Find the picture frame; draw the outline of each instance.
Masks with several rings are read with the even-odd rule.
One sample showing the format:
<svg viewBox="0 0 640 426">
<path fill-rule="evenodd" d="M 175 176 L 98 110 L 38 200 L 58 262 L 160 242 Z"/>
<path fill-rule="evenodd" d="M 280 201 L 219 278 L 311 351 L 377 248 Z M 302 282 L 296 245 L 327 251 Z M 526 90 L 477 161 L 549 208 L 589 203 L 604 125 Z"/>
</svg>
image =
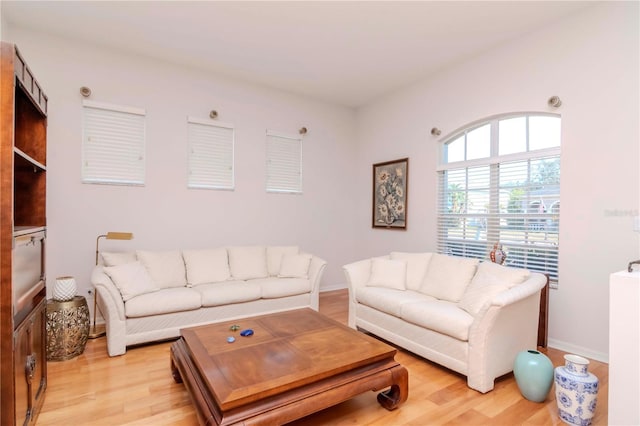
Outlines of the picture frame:
<svg viewBox="0 0 640 426">
<path fill-rule="evenodd" d="M 409 158 L 404 158 L 396 160 L 373 164 L 372 224 L 372 228 L 377 228 L 401 230 L 406 230 L 407 224 L 408 186 Z"/>
</svg>

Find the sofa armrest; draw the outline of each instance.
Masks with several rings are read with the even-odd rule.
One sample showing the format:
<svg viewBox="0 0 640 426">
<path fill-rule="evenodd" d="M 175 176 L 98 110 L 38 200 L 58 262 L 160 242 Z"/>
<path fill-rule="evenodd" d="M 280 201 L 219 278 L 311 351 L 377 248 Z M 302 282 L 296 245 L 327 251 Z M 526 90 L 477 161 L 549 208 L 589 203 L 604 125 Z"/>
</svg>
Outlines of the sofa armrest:
<svg viewBox="0 0 640 426">
<path fill-rule="evenodd" d="M 327 263 L 325 260 L 318 257 L 312 254 L 311 261 L 309 267 L 308 273 L 308 277 L 311 287 L 311 308 L 317 311 L 319 310 L 319 292 L 322 276 L 326 267 Z"/>
<path fill-rule="evenodd" d="M 310 264 L 308 272 L 308 277 L 311 284 L 312 292 L 319 290 L 321 278 L 326 267 L 327 263 L 325 260 L 318 257 L 314 255 L 312 255 Z"/>
<path fill-rule="evenodd" d="M 359 287 L 364 287 L 368 281 L 370 276 L 371 270 L 371 259 L 366 259 L 348 264 L 343 266 L 343 270 L 345 274 L 351 295 L 353 289 L 354 290 Z"/>
<path fill-rule="evenodd" d="M 541 290 L 546 285 L 547 279 L 545 275 L 538 273 L 532 273 L 530 277 L 524 282 L 496 295 L 491 302 L 491 305 L 501 307 L 517 302 L 533 295 L 539 296 Z"/>
<path fill-rule="evenodd" d="M 354 329 L 356 326 L 356 314 L 357 304 L 356 295 L 357 289 L 365 286 L 369 279 L 371 271 L 371 258 L 358 261 L 343 266 L 343 270 L 347 280 L 349 297 L 348 298 L 348 325 Z"/>
<path fill-rule="evenodd" d="M 490 303 L 486 304 L 475 318 L 469 333 L 468 369 L 467 374 L 469 386 L 483 393 L 493 389 L 495 378 L 512 371 L 516 356 L 520 351 L 537 348 L 537 333 L 539 312 L 540 292 L 547 282 L 547 277 L 539 273 L 532 273 L 529 279 L 524 282 L 496 295 Z"/>
<path fill-rule="evenodd" d="M 91 279 L 92 283 L 96 290 L 100 292 L 98 302 L 100 304 L 100 298 L 110 302 L 107 306 L 115 308 L 113 312 L 119 319 L 123 321 L 126 319 L 123 299 L 120 292 L 108 275 L 104 273 L 102 265 L 98 265 L 93 269 Z M 106 315 L 102 306 L 100 306 L 101 312 L 103 316 Z"/>
<path fill-rule="evenodd" d="M 124 354 L 126 350 L 126 319 L 124 302 L 119 291 L 111 279 L 104 273 L 102 265 L 97 265 L 92 272 L 91 280 L 96 292 L 97 304 L 104 319 L 107 335 L 107 349 L 110 356 L 114 356 Z"/>
</svg>

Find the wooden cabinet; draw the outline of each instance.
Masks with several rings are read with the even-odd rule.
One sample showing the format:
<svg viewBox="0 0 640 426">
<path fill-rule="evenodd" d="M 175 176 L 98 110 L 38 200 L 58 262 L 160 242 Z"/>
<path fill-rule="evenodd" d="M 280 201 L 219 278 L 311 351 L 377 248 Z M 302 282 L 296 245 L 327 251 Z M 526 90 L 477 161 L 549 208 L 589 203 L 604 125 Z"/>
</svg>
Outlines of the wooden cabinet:
<svg viewBox="0 0 640 426">
<path fill-rule="evenodd" d="M 0 425 L 33 425 L 43 401 L 47 382 L 46 365 L 46 314 L 45 310 L 46 288 L 44 261 L 46 233 L 46 156 L 48 99 L 15 45 L 2 42 L 1 47 L 0 79 L 0 207 Z"/>
<path fill-rule="evenodd" d="M 28 423 L 33 419 L 43 402 L 44 391 L 46 387 L 46 343 L 44 338 L 46 334 L 44 329 L 46 320 L 45 302 L 43 299 L 38 305 L 20 325 L 16 330 L 14 335 L 15 353 L 15 361 L 14 376 L 16 397 L 15 404 L 16 424 Z"/>
</svg>

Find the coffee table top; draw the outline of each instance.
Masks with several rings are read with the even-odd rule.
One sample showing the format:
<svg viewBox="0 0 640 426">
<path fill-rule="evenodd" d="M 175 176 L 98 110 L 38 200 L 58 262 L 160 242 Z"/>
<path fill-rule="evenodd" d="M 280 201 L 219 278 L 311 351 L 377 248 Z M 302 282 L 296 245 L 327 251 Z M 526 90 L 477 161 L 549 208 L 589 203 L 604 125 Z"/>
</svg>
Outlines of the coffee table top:
<svg viewBox="0 0 640 426">
<path fill-rule="evenodd" d="M 182 336 L 202 377 L 221 409 L 229 409 L 336 375 L 348 371 L 393 358 L 397 351 L 392 347 L 365 334 L 356 331 L 311 309 L 302 309 L 195 327 L 181 330 Z M 240 330 L 252 329 L 254 334 L 246 337 L 240 336 Z M 239 325 L 240 329 L 236 331 L 229 330 L 232 325 Z M 235 342 L 227 343 L 228 336 L 235 336 Z"/>
</svg>

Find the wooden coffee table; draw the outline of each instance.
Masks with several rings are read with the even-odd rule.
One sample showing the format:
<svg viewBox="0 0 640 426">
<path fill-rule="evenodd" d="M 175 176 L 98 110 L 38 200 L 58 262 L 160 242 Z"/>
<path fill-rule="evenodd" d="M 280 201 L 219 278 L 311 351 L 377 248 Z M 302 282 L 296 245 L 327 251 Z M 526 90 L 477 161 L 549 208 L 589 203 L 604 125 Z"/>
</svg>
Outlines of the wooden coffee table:
<svg viewBox="0 0 640 426">
<path fill-rule="evenodd" d="M 291 311 L 190 328 L 181 330 L 181 338 L 171 345 L 171 370 L 176 383 L 184 382 L 195 406 L 200 423 L 204 425 L 257 424 L 282 424 L 305 416 L 349 399 L 361 393 L 389 388 L 377 396 L 379 403 L 388 410 L 393 410 L 406 400 L 408 395 L 408 371 L 394 359 L 396 349 L 365 334 L 356 331 L 310 309 Z M 240 330 L 252 329 L 255 334 L 242 338 Z M 227 343 L 228 336 L 235 336 L 235 342 Z M 239 330 L 231 331 L 232 325 L 240 325 Z"/>
</svg>

